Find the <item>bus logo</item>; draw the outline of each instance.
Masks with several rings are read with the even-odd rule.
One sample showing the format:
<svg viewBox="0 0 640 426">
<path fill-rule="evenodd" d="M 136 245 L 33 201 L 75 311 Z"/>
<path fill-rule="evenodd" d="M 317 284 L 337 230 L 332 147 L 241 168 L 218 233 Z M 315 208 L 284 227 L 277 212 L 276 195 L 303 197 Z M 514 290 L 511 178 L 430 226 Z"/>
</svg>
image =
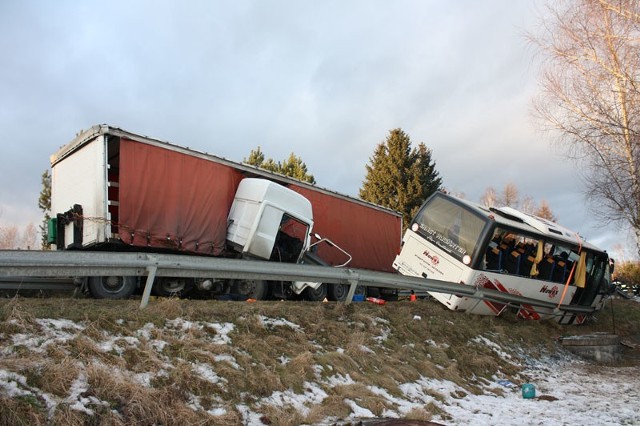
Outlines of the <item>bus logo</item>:
<svg viewBox="0 0 640 426">
<path fill-rule="evenodd" d="M 439 259 L 437 255 L 433 255 L 427 250 L 426 249 L 423 253 L 423 255 L 427 257 L 431 262 L 431 263 L 433 266 L 437 266 L 439 263 Z"/>
<path fill-rule="evenodd" d="M 558 294 L 559 290 L 557 286 L 554 286 L 550 288 L 546 285 L 545 285 L 541 288 L 540 293 L 547 294 L 548 294 L 549 298 L 551 299 L 555 298 Z"/>
</svg>

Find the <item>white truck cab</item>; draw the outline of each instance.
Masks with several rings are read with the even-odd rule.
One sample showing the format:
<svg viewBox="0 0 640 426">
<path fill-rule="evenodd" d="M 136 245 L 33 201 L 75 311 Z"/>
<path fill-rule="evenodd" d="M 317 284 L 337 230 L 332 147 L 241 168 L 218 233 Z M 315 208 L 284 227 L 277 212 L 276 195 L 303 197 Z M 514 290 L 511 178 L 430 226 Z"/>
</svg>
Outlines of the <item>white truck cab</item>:
<svg viewBox="0 0 640 426">
<path fill-rule="evenodd" d="M 313 224 L 312 206 L 308 199 L 297 193 L 283 186 L 268 180 L 253 178 L 245 178 L 240 183 L 230 210 L 228 218 L 227 241 L 233 246 L 235 250 L 242 253 L 243 257 L 252 257 L 268 260 L 275 256 L 275 260 L 297 263 L 304 252 L 309 247 L 310 239 L 310 234 Z"/>
</svg>

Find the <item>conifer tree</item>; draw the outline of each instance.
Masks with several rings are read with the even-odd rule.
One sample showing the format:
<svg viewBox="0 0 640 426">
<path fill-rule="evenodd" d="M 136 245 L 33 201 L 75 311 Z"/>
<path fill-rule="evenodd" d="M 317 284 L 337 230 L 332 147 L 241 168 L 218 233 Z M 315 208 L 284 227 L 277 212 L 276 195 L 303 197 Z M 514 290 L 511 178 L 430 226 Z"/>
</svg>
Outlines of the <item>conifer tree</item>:
<svg viewBox="0 0 640 426">
<path fill-rule="evenodd" d="M 258 148 L 250 152 L 249 157 L 244 159 L 243 162 L 266 170 L 294 178 L 298 180 L 312 184 L 316 184 L 314 176 L 309 173 L 306 165 L 301 158 L 297 156 L 292 152 L 288 158 L 282 162 L 277 162 L 270 158 L 266 159 L 262 151 L 260 145 Z"/>
<path fill-rule="evenodd" d="M 265 160 L 265 158 L 264 154 L 261 150 L 261 146 L 258 146 L 257 149 L 251 151 L 248 158 L 245 158 L 243 161 L 244 163 L 258 167 L 261 167 Z"/>
<path fill-rule="evenodd" d="M 396 210 L 402 213 L 404 226 L 408 226 L 413 216 L 425 200 L 433 193 L 441 188 L 442 183 L 431 157 L 431 152 L 424 143 L 420 143 L 417 148 L 412 148 L 410 137 L 399 128 L 391 130 L 385 142 L 379 144 L 366 167 L 367 173 L 360 191 L 360 197 L 364 200 Z"/>
<path fill-rule="evenodd" d="M 48 223 L 50 219 L 51 201 L 51 175 L 48 169 L 41 174 L 42 189 L 39 196 L 38 203 L 39 208 L 41 209 L 44 215 L 42 223 L 39 227 L 41 235 L 41 249 L 49 249 L 50 245 L 48 241 Z"/>
</svg>

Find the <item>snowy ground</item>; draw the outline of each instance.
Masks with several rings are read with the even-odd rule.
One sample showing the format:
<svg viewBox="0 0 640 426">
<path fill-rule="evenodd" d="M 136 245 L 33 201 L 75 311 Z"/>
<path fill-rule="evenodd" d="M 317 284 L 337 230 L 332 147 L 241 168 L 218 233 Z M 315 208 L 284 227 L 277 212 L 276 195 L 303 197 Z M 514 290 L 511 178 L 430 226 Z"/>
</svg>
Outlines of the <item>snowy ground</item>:
<svg viewBox="0 0 640 426">
<path fill-rule="evenodd" d="M 400 384 L 402 396 L 392 395 L 384 388 L 368 387 L 371 392 L 386 399 L 393 408 L 384 413 L 384 418 L 399 418 L 432 402 L 448 414 L 447 418 L 435 416 L 432 421 L 448 425 L 603 425 L 640 424 L 640 366 L 627 368 L 599 366 L 567 357 L 542 360 L 532 357 L 526 361 L 527 369 L 520 377 L 536 387 L 536 399 L 524 399 L 520 387 L 498 377 L 486 383 L 486 390 L 483 395 L 471 395 L 451 382 L 422 377 L 415 382 Z M 263 405 L 292 406 L 302 413 L 314 406 L 322 404 L 332 387 L 354 383 L 350 376 L 336 375 L 328 377 L 322 374 L 323 367 L 317 365 L 317 381 L 305 383 L 305 393 L 297 394 L 292 391 L 276 392 L 264 398 L 255 406 L 236 405 L 235 409 L 241 414 L 245 425 L 263 425 L 256 407 Z M 33 396 L 45 401 L 51 411 L 59 404 L 68 404 L 70 408 L 92 415 L 95 408 L 109 403 L 85 396 L 88 386 L 86 375 L 81 370 L 68 396 L 62 398 L 51 395 L 29 385 L 26 378 L 15 372 L 0 368 L 0 394 L 11 397 Z M 7 357 L 15 356 L 17 347 L 26 348 L 35 353 L 43 353 L 47 346 L 72 339 L 85 328 L 85 324 L 66 320 L 38 319 L 39 333 L 13 334 L 0 349 L 0 356 Z M 95 344 L 104 352 L 120 351 L 128 345 L 147 344 L 155 348 L 160 356 L 167 342 L 152 339 L 153 324 L 148 324 L 136 331 L 135 336 L 105 336 Z M 165 330 L 173 330 L 177 333 L 205 325 L 218 331 L 215 344 L 233 345 L 230 334 L 235 327 L 231 323 L 200 323 L 178 319 L 166 321 Z M 200 376 L 226 387 L 226 380 L 216 374 L 216 363 L 223 362 L 238 368 L 233 356 L 223 355 L 210 364 L 193 363 L 192 367 Z M 344 400 L 352 410 L 350 421 L 374 418 L 373 412 L 360 406 L 354 400 Z M 210 416 L 220 416 L 226 413 L 225 406 L 204 410 L 195 395 L 190 408 Z M 272 327 L 300 328 L 295 324 L 280 318 L 259 317 L 263 323 Z M 474 340 L 490 347 L 499 357 L 511 357 L 486 336 L 479 336 Z M 151 371 L 131 376 L 138 384 L 149 386 L 150 378 L 164 372 Z M 343 422 L 346 419 L 327 419 L 327 424 Z M 444 401 L 434 399 L 433 394 L 444 395 Z"/>
<path fill-rule="evenodd" d="M 512 387 L 502 398 L 491 395 L 470 396 L 457 400 L 451 399 L 445 409 L 454 419 L 443 423 L 451 425 L 634 425 L 640 424 L 640 367 L 624 368 L 602 367 L 598 370 L 584 363 L 561 364 L 552 363 L 546 365 L 542 364 L 528 371 L 531 377 L 530 383 L 536 387 L 536 399 L 524 399 L 520 388 Z"/>
</svg>

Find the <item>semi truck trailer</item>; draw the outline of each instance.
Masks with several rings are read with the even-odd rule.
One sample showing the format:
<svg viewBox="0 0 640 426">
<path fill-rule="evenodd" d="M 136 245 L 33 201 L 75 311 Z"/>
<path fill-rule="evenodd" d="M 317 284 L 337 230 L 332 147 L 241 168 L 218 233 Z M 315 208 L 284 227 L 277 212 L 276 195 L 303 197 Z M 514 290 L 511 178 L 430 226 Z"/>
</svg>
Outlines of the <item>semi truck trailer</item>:
<svg viewBox="0 0 640 426">
<path fill-rule="evenodd" d="M 81 133 L 51 156 L 51 219 L 48 235 L 49 241 L 56 250 L 156 252 L 338 266 L 393 272 L 392 264 L 401 244 L 402 219 L 399 213 L 343 194 L 217 156 L 106 125 L 97 125 Z M 236 296 L 255 299 L 304 297 L 311 300 L 345 300 L 348 286 L 339 284 L 270 282 L 258 280 L 193 279 L 181 277 L 159 277 L 153 284 L 157 295 L 183 294 L 193 289 L 215 296 Z M 126 276 L 92 276 L 77 280 L 96 298 L 126 298 L 140 288 L 139 278 Z M 362 290 L 377 296 L 394 298 L 394 290 L 371 288 Z"/>
</svg>

